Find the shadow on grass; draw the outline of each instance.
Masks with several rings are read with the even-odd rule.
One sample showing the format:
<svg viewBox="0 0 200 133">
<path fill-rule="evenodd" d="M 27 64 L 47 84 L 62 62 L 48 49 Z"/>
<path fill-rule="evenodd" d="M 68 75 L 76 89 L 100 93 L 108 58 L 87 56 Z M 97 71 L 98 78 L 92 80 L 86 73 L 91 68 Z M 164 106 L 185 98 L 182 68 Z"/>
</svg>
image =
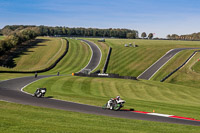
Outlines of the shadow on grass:
<svg viewBox="0 0 200 133">
<path fill-rule="evenodd" d="M 29 52 L 33 52 L 35 51 L 30 51 L 29 49 L 37 47 L 45 46 L 47 45 L 42 45 L 38 43 L 42 43 L 50 40 L 48 39 L 35 39 L 37 40 L 27 43 L 29 44 L 24 44 L 19 46 L 16 48 L 14 48 L 8 52 L 0 58 L 0 66 L 10 68 L 14 68 L 16 65 L 16 61 L 15 63 L 14 59 L 19 57 L 23 55 L 28 55 Z"/>
<path fill-rule="evenodd" d="M 51 96 L 46 96 L 48 97 L 44 97 L 50 99 L 55 97 Z"/>
</svg>

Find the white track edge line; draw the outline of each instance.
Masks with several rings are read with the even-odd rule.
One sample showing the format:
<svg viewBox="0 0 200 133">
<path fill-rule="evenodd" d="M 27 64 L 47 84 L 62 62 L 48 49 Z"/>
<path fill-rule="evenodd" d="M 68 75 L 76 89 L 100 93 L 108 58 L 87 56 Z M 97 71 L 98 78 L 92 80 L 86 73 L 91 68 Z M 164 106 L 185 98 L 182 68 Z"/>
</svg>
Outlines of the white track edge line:
<svg viewBox="0 0 200 133">
<path fill-rule="evenodd" d="M 45 78 L 41 78 L 29 83 L 30 84 L 28 84 L 21 88 L 21 92 L 22 92 L 29 95 L 33 96 L 33 94 L 29 93 L 25 91 L 24 92 L 24 88 L 25 88 L 31 84 L 38 81 L 39 80 L 46 78 L 50 78 L 48 77 L 43 77 Z M 79 103 L 68 101 L 59 99 L 51 98 L 51 99 L 59 101 L 68 102 L 77 104 L 91 106 L 96 107 L 100 107 L 99 106 L 91 105 Z M 7 102 L 9 102 L 8 100 Z"/>
<path fill-rule="evenodd" d="M 89 46 L 92 52 L 92 55 L 89 62 L 88 63 L 84 68 L 77 72 L 80 72 L 86 68 L 90 63 L 94 53 L 91 47 L 87 42 L 83 41 L 84 42 Z M 99 47 L 98 47 L 99 46 L 94 43 L 92 41 L 91 43 L 95 44 L 99 50 L 101 54 L 101 55 L 98 65 L 92 70 L 91 71 L 95 70 L 99 65 L 102 59 L 102 53 Z M 82 40 L 81 39 L 81 41 L 82 41 Z M 87 41 L 88 41 L 88 40 L 87 39 Z"/>
<path fill-rule="evenodd" d="M 159 61 L 166 55 L 173 50 L 175 49 L 172 49 L 168 51 L 160 58 L 154 63 L 143 72 L 136 78 L 138 78 L 147 71 L 155 64 Z"/>
<path fill-rule="evenodd" d="M 150 80 L 162 67 L 166 64 L 175 56 L 180 52 L 182 51 L 177 52 L 174 56 L 173 56 L 166 62 L 155 72 L 154 72 L 148 80 Z"/>
<path fill-rule="evenodd" d="M 88 45 L 92 53 L 92 56 L 91 56 L 89 61 L 87 65 L 79 71 L 78 72 L 78 73 L 85 69 L 89 64 L 90 63 L 94 53 L 93 52 L 92 48 L 91 47 L 87 42 L 83 41 L 84 43 Z M 82 41 L 81 39 L 80 41 Z"/>
</svg>

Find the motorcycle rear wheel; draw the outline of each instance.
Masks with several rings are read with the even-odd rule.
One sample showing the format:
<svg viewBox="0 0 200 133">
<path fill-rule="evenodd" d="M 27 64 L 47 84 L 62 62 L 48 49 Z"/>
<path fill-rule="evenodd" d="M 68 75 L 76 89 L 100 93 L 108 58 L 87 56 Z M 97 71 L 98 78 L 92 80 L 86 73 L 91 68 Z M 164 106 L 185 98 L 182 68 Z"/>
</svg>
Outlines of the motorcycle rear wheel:
<svg viewBox="0 0 200 133">
<path fill-rule="evenodd" d="M 120 110 L 121 106 L 120 104 L 116 104 L 114 107 L 115 112 L 116 111 Z"/>
</svg>

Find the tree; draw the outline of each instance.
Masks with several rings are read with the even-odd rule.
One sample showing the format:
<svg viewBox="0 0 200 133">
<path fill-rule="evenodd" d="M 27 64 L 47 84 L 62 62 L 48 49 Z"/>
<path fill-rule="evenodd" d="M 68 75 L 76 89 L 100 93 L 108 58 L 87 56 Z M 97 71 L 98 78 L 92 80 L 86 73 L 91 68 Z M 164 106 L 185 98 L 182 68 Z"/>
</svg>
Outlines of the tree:
<svg viewBox="0 0 200 133">
<path fill-rule="evenodd" d="M 153 33 L 149 33 L 148 38 L 151 39 L 153 38 Z"/>
<path fill-rule="evenodd" d="M 171 39 L 171 37 L 169 33 L 167 36 L 167 39 Z"/>
<path fill-rule="evenodd" d="M 136 38 L 136 34 L 134 33 L 127 33 L 126 37 L 130 39 L 135 39 Z"/>
<path fill-rule="evenodd" d="M 141 36 L 143 39 L 146 38 L 147 35 L 146 32 L 143 32 L 141 35 Z"/>
</svg>

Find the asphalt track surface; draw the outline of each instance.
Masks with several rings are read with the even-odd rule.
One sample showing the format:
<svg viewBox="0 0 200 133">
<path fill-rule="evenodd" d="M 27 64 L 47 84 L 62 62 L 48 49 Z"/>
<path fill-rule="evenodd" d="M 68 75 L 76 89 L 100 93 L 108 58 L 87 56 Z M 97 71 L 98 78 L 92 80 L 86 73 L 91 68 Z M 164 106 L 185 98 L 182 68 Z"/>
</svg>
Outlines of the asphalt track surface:
<svg viewBox="0 0 200 133">
<path fill-rule="evenodd" d="M 90 47 L 92 51 L 92 56 L 87 66 L 80 71 L 82 71 L 86 69 L 90 69 L 91 71 L 95 69 L 99 64 L 101 60 L 102 55 L 101 51 L 97 45 L 91 42 L 86 40 L 80 39 L 82 41 L 88 44 Z"/>
<path fill-rule="evenodd" d="M 86 113 L 91 114 L 108 116 L 115 117 L 123 118 L 132 119 L 144 120 L 161 122 L 172 123 L 190 125 L 200 126 L 200 122 L 196 121 L 181 119 L 164 117 L 151 115 L 138 113 L 129 111 L 118 111 L 104 110 L 100 107 L 88 105 L 76 103 L 65 101 L 58 100 L 51 98 L 45 97 L 47 98 L 39 98 L 33 97 L 29 94 L 22 92 L 21 89 L 31 83 L 43 78 L 51 77 L 52 75 L 48 76 L 39 76 L 35 79 L 34 76 L 30 77 L 25 77 L 19 78 L 3 81 L 0 82 L 0 100 L 22 104 L 43 107 L 52 108 L 70 111 Z"/>
<path fill-rule="evenodd" d="M 175 48 L 177 49 L 173 49 L 169 51 L 162 57 L 156 62 L 147 69 L 141 74 L 138 76 L 138 79 L 144 79 L 149 80 L 160 68 L 161 70 L 161 67 L 165 65 L 168 61 L 178 53 L 183 50 L 196 49 L 200 49 L 198 48 Z"/>
</svg>

